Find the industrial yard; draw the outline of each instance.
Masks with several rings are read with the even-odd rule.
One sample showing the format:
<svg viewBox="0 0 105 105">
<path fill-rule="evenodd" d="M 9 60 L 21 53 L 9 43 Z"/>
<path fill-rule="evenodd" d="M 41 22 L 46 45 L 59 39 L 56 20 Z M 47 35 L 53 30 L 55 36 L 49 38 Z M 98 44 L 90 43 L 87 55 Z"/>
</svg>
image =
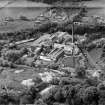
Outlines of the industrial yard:
<svg viewBox="0 0 105 105">
<path fill-rule="evenodd" d="M 50 4 L 46 4 L 42 13 L 35 17 L 28 18 L 25 16 L 21 16 L 17 18 L 13 18 L 9 17 L 5 18 L 0 27 L 0 105 L 105 105 L 105 94 L 104 96 L 105 88 L 105 21 L 104 17 L 93 15 L 92 16 L 88 15 L 87 7 L 83 5 L 76 7 L 72 8 L 66 7 L 67 8 L 61 7 L 61 4 L 58 8 L 57 5 L 50 7 Z"/>
</svg>

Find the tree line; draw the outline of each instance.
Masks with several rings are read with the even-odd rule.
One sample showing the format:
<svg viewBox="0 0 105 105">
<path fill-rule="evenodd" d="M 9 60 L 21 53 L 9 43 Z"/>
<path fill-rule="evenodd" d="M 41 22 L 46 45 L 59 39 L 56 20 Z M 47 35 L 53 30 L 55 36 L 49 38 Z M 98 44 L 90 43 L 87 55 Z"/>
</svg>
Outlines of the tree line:
<svg viewBox="0 0 105 105">
<path fill-rule="evenodd" d="M 41 2 L 51 4 L 57 2 L 76 2 L 87 1 L 91 1 L 89 0 L 27 0 L 30 1 L 37 2 Z"/>
<path fill-rule="evenodd" d="M 43 105 L 105 105 L 105 86 L 104 82 L 100 81 L 96 78 L 87 78 L 83 72 L 83 74 L 82 76 L 80 75 L 81 69 L 80 72 L 76 72 L 78 77 L 74 78 L 75 77 L 61 77 L 58 81 L 57 79 L 53 79 L 50 83 L 46 83 L 41 81 L 37 84 L 29 88 L 22 87 L 20 93 L 12 87 L 12 88 L 7 86 L 6 90 L 5 87 L 2 87 L 2 89 L 0 89 L 0 104 L 3 105 L 9 105 L 11 102 L 11 105 L 24 105 L 28 104 Z M 51 89 L 50 90 L 47 94 L 43 95 L 40 94 L 40 92 L 48 86 L 49 86 L 52 85 L 55 87 Z M 8 92 L 7 90 L 8 88 Z M 78 68 L 77 70 L 78 71 Z"/>
</svg>

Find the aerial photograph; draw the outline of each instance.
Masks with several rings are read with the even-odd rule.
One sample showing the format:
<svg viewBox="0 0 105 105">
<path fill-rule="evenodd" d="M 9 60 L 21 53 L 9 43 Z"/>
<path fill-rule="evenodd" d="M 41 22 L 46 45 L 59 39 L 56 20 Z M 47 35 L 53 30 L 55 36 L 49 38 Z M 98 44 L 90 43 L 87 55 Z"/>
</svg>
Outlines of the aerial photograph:
<svg viewBox="0 0 105 105">
<path fill-rule="evenodd" d="M 0 105 L 105 105 L 105 0 L 0 0 Z"/>
</svg>

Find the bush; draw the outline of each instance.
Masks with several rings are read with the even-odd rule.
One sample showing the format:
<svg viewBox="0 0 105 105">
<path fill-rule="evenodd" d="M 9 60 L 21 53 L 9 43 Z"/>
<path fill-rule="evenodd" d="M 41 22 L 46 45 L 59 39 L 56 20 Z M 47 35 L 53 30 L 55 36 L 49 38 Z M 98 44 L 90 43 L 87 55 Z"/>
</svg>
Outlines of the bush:
<svg viewBox="0 0 105 105">
<path fill-rule="evenodd" d="M 77 67 L 76 69 L 76 73 L 78 77 L 82 78 L 86 77 L 86 71 L 84 67 Z"/>
</svg>

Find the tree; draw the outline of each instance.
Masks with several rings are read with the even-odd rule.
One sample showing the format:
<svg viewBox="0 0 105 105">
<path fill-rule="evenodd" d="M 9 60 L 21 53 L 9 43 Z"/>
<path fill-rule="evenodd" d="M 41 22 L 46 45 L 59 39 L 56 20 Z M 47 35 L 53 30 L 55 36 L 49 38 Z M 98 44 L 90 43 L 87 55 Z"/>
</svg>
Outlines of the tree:
<svg viewBox="0 0 105 105">
<path fill-rule="evenodd" d="M 82 78 L 86 76 L 86 71 L 84 67 L 77 67 L 76 69 L 76 73 L 78 77 Z"/>
<path fill-rule="evenodd" d="M 102 51 L 101 58 L 104 58 L 105 56 L 105 43 L 102 48 Z"/>
<path fill-rule="evenodd" d="M 84 92 L 84 100 L 83 100 L 85 104 L 86 105 L 92 104 L 92 102 L 95 102 L 96 105 L 98 105 L 99 95 L 97 88 L 93 86 L 89 86 L 91 87 L 87 87 Z"/>
<path fill-rule="evenodd" d="M 99 105 L 104 105 L 105 103 L 105 87 L 104 83 L 99 83 L 97 87 L 97 88 L 99 92 Z"/>
<path fill-rule="evenodd" d="M 101 101 L 103 101 L 103 99 L 105 100 L 105 85 L 103 83 L 101 83 L 97 86 L 97 88 L 99 92 L 99 97 L 100 97 L 99 103 L 101 103 Z M 104 103 L 102 102 L 102 103 Z M 105 101 L 104 101 L 105 102 Z"/>
<path fill-rule="evenodd" d="M 5 59 L 9 61 L 14 62 L 20 58 L 25 54 L 27 54 L 28 50 L 25 48 L 24 48 L 20 50 L 8 50 L 3 54 Z"/>
<path fill-rule="evenodd" d="M 86 78 L 84 82 L 84 83 L 89 85 L 90 86 L 95 86 L 95 87 L 101 82 L 96 78 L 92 77 L 90 78 Z"/>
<path fill-rule="evenodd" d="M 50 82 L 50 84 L 55 85 L 59 85 L 60 80 L 57 78 L 53 78 Z"/>
<path fill-rule="evenodd" d="M 104 90 L 102 91 L 105 91 L 105 85 L 103 83 L 99 83 L 97 87 L 98 90 L 100 91 Z"/>
<path fill-rule="evenodd" d="M 32 87 L 26 91 L 23 92 L 20 97 L 20 104 L 24 105 L 29 104 L 33 104 L 35 99 L 38 95 L 38 90 L 34 87 Z"/>
<path fill-rule="evenodd" d="M 54 96 L 54 99 L 58 102 L 65 102 L 65 99 L 63 94 L 62 93 L 62 89 L 60 87 Z"/>
<path fill-rule="evenodd" d="M 21 105 L 32 104 L 34 103 L 34 100 L 31 95 L 27 94 L 23 94 L 25 95 L 21 96 L 20 103 Z"/>
<path fill-rule="evenodd" d="M 49 94 L 48 94 L 43 97 L 42 96 L 43 101 L 49 105 L 50 105 L 55 102 L 55 98 L 54 97 L 56 93 L 59 89 L 61 87 L 57 86 L 53 88 L 49 91 Z"/>
<path fill-rule="evenodd" d="M 76 104 L 74 105 L 84 105 L 84 102 L 83 101 L 85 88 L 81 86 L 82 87 L 79 87 L 76 95 L 74 103 Z"/>
<path fill-rule="evenodd" d="M 68 105 L 74 105 L 74 101 L 76 94 L 77 93 L 75 88 L 73 87 L 75 86 L 71 86 L 71 88 L 70 86 L 67 93 L 66 102 L 70 104 Z"/>
<path fill-rule="evenodd" d="M 99 104 L 97 105 L 105 105 L 105 98 L 100 98 L 99 100 Z"/>
<path fill-rule="evenodd" d="M 52 64 L 48 65 L 48 68 L 51 69 L 57 70 L 59 68 L 59 64 L 55 63 L 50 63 Z"/>
<path fill-rule="evenodd" d="M 0 93 L 0 104 L 3 105 L 8 105 L 8 95 L 6 91 L 4 90 L 3 89 Z"/>
<path fill-rule="evenodd" d="M 1 58 L 0 61 L 0 66 L 4 67 L 8 67 L 15 68 L 16 66 L 14 63 L 10 62 L 7 60 L 5 60 Z"/>
<path fill-rule="evenodd" d="M 76 78 L 63 77 L 60 79 L 59 85 L 62 86 L 66 85 L 70 85 L 74 86 L 78 84 L 83 84 L 85 82 L 83 80 Z"/>
<path fill-rule="evenodd" d="M 47 105 L 42 99 L 38 99 L 40 100 L 35 101 L 35 105 Z"/>
<path fill-rule="evenodd" d="M 25 16 L 20 16 L 20 20 L 29 21 L 29 19 Z"/>
<path fill-rule="evenodd" d="M 10 103 L 14 105 L 19 105 L 20 100 L 19 93 L 17 91 L 13 90 L 8 90 L 8 103 Z"/>
</svg>

